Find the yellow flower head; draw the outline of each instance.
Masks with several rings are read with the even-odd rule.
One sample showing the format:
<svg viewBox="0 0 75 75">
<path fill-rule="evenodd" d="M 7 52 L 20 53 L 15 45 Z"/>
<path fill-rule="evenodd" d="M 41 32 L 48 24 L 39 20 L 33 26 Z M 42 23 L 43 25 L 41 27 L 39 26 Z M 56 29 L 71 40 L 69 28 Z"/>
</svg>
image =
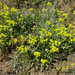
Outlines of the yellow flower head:
<svg viewBox="0 0 75 75">
<path fill-rule="evenodd" d="M 17 23 L 13 20 L 6 20 L 6 23 L 10 24 L 8 25 L 13 25 L 13 26 Z"/>
<path fill-rule="evenodd" d="M 38 57 L 42 54 L 40 52 L 36 51 L 32 54 L 36 57 Z"/>
<path fill-rule="evenodd" d="M 6 37 L 6 35 L 2 33 L 0 34 L 0 38 L 2 38 Z"/>
<path fill-rule="evenodd" d="M 47 30 L 43 28 L 40 30 L 40 35 L 43 36 L 44 36 L 48 37 L 52 35 L 52 33 Z M 44 34 L 43 35 L 43 33 L 44 33 Z"/>
<path fill-rule="evenodd" d="M 55 40 L 54 43 L 55 46 L 59 46 L 61 43 Z"/>
<path fill-rule="evenodd" d="M 27 52 L 28 48 L 29 47 L 25 47 L 24 45 L 22 45 L 16 48 L 22 53 L 25 52 Z"/>
<path fill-rule="evenodd" d="M 62 14 L 64 17 L 68 17 L 68 13 L 64 13 Z"/>
<path fill-rule="evenodd" d="M 75 42 L 75 38 L 74 38 L 70 40 L 72 41 L 70 42 Z"/>
<path fill-rule="evenodd" d="M 60 41 L 50 39 L 50 44 L 51 42 L 52 46 L 58 46 L 62 43 L 60 42 L 58 42 Z"/>
<path fill-rule="evenodd" d="M 52 35 L 52 33 L 51 32 L 47 32 L 46 35 L 47 37 Z"/>
<path fill-rule="evenodd" d="M 31 13 L 34 9 L 33 8 L 29 8 L 29 10 Z"/>
<path fill-rule="evenodd" d="M 50 53 L 54 53 L 59 51 L 59 49 L 57 47 L 53 46 L 49 47 L 51 48 L 50 51 Z"/>
<path fill-rule="evenodd" d="M 47 6 L 52 6 L 52 4 L 53 3 L 49 2 L 48 1 Z"/>
<path fill-rule="evenodd" d="M 11 12 L 16 12 L 18 10 L 15 8 L 11 8 Z"/>
<path fill-rule="evenodd" d="M 34 45 L 37 41 L 37 36 L 32 36 L 34 35 L 29 34 L 29 38 L 28 43 Z"/>
<path fill-rule="evenodd" d="M 8 16 L 9 14 L 8 10 L 7 12 L 6 10 L 4 13 L 5 16 Z"/>
<path fill-rule="evenodd" d="M 58 18 L 58 22 L 64 22 L 64 18 Z"/>
<path fill-rule="evenodd" d="M 63 31 L 63 35 L 66 37 L 71 37 L 72 35 L 70 33 L 64 32 Z"/>
<path fill-rule="evenodd" d="M 48 63 L 48 60 L 46 59 L 41 59 L 41 63 L 44 64 Z"/>
</svg>

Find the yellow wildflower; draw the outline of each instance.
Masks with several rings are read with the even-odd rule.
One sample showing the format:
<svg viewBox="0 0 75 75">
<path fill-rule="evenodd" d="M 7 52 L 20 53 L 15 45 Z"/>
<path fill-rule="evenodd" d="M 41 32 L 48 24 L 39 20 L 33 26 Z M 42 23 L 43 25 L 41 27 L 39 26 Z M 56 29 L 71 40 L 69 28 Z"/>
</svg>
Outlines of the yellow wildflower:
<svg viewBox="0 0 75 75">
<path fill-rule="evenodd" d="M 8 16 L 9 14 L 8 10 L 7 12 L 6 10 L 4 13 L 5 16 Z"/>
<path fill-rule="evenodd" d="M 48 1 L 47 6 L 52 6 L 52 4 L 53 3 L 49 2 Z"/>
<path fill-rule="evenodd" d="M 71 41 L 74 42 L 75 42 L 75 38 L 72 38 Z"/>
<path fill-rule="evenodd" d="M 34 9 L 33 8 L 29 8 L 29 10 L 31 13 Z"/>
<path fill-rule="evenodd" d="M 7 36 L 3 33 L 1 33 L 0 36 L 0 38 L 6 37 Z"/>
<path fill-rule="evenodd" d="M 51 42 L 52 46 L 58 46 L 62 43 L 60 42 L 58 42 L 60 41 L 50 39 L 50 44 Z"/>
<path fill-rule="evenodd" d="M 29 47 L 25 47 L 24 45 L 22 45 L 16 48 L 22 53 L 25 52 L 27 52 L 28 48 Z"/>
<path fill-rule="evenodd" d="M 68 13 L 64 13 L 62 14 L 64 17 L 68 17 Z"/>
<path fill-rule="evenodd" d="M 6 20 L 6 21 L 9 25 L 13 25 L 13 26 L 17 23 L 13 20 Z"/>
<path fill-rule="evenodd" d="M 52 35 L 52 33 L 51 32 L 47 32 L 46 35 L 47 37 Z"/>
<path fill-rule="evenodd" d="M 45 42 L 43 38 L 41 38 L 40 41 L 42 43 L 44 43 Z"/>
<path fill-rule="evenodd" d="M 55 46 L 59 46 L 61 43 L 55 40 L 54 43 Z"/>
<path fill-rule="evenodd" d="M 41 59 L 41 63 L 44 64 L 48 63 L 48 60 L 46 59 Z"/>
<path fill-rule="evenodd" d="M 54 53 L 59 51 L 59 48 L 58 48 L 54 46 L 49 47 L 51 48 L 50 51 L 50 53 Z"/>
<path fill-rule="evenodd" d="M 32 54 L 35 56 L 38 57 L 42 54 L 40 52 L 36 51 Z"/>
<path fill-rule="evenodd" d="M 40 30 L 40 32 L 41 36 L 45 36 L 48 37 L 52 35 L 52 33 L 43 28 Z M 43 33 L 44 33 L 44 34 L 43 35 Z"/>
<path fill-rule="evenodd" d="M 58 22 L 64 22 L 64 19 L 62 18 L 58 18 Z"/>
<path fill-rule="evenodd" d="M 69 34 L 71 33 L 63 32 L 63 35 L 67 37 L 71 37 L 73 35 Z"/>
<path fill-rule="evenodd" d="M 18 10 L 15 8 L 11 8 L 11 12 L 16 12 Z"/>
<path fill-rule="evenodd" d="M 35 36 L 31 36 L 33 35 L 29 34 L 29 38 L 28 43 L 34 45 L 37 41 L 37 37 Z"/>
</svg>

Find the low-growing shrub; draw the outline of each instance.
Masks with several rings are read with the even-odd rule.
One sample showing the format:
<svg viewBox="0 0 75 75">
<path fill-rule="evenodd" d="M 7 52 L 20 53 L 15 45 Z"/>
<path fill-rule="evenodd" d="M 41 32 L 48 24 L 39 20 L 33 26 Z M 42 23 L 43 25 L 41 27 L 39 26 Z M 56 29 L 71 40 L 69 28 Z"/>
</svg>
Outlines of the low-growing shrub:
<svg viewBox="0 0 75 75">
<path fill-rule="evenodd" d="M 52 5 L 51 1 L 50 3 L 49 1 L 46 6 L 46 7 L 39 9 L 30 8 L 26 11 L 21 12 L 20 10 L 13 8 L 7 8 L 4 10 L 0 11 L 0 49 L 2 53 L 8 53 L 13 50 L 17 51 L 16 52 L 16 56 L 15 59 L 16 63 L 14 63 L 16 69 L 16 64 L 19 68 L 21 67 L 19 66 L 24 67 L 23 64 L 27 67 L 26 62 L 27 64 L 29 63 L 35 67 L 36 66 L 41 69 L 44 70 L 48 70 L 53 63 L 61 57 L 61 59 L 67 55 L 73 52 L 75 48 L 74 46 L 75 44 L 75 26 L 71 24 L 68 20 L 70 17 L 69 13 L 63 11 L 56 8 L 56 5 Z M 28 11 L 28 13 L 26 14 L 24 13 Z"/>
</svg>

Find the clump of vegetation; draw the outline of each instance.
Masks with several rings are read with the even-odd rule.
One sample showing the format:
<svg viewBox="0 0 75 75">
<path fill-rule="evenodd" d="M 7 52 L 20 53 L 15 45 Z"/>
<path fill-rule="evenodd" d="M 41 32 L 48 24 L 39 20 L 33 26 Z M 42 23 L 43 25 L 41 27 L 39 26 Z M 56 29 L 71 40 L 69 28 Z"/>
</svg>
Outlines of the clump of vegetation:
<svg viewBox="0 0 75 75">
<path fill-rule="evenodd" d="M 47 2 L 45 7 L 38 9 L 32 8 L 26 9 L 22 11 L 18 9 L 14 8 L 10 8 L 6 6 L 4 6 L 2 10 L 0 12 L 0 50 L 2 54 L 5 53 L 3 54 L 9 53 L 14 50 L 16 53 L 15 60 L 14 58 L 15 63 L 13 64 L 16 69 L 20 69 L 20 65 L 22 70 L 25 69 L 26 69 L 30 66 L 31 67 L 29 68 L 38 66 L 38 69 L 41 70 L 48 70 L 52 67 L 49 67 L 55 62 L 61 58 L 61 61 L 67 55 L 73 52 L 74 52 L 75 46 L 74 48 L 75 42 L 75 27 L 70 21 L 69 23 L 70 15 L 70 14 L 66 12 L 61 10 L 58 8 L 56 8 L 56 2 L 52 3 L 53 2 Z M 74 10 L 72 14 L 73 16 L 75 15 Z M 28 14 L 27 12 L 28 10 Z"/>
</svg>

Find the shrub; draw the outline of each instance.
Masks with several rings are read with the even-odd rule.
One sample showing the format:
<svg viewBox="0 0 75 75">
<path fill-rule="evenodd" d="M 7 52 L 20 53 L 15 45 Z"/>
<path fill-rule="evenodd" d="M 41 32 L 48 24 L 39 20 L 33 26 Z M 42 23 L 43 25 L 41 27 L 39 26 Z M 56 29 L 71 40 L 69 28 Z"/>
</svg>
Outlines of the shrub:
<svg viewBox="0 0 75 75">
<path fill-rule="evenodd" d="M 72 24 L 68 22 L 68 18 L 70 18 L 69 14 L 56 8 L 55 9 L 56 5 L 50 5 L 52 4 L 48 2 L 46 7 L 39 9 L 35 9 L 31 10 L 31 8 L 28 10 L 26 11 L 30 12 L 27 14 L 23 14 L 23 12 L 20 12 L 20 10 L 14 8 L 6 9 L 7 10 L 2 10 L 2 12 L 0 12 L 0 44 L 0 48 L 3 53 L 9 52 L 10 49 L 12 49 L 16 50 L 16 58 L 15 58 L 17 65 L 24 67 L 23 64 L 25 64 L 26 61 L 27 65 L 29 63 L 32 65 L 39 66 L 41 70 L 42 67 L 42 70 L 47 69 L 49 69 L 50 65 L 54 63 L 52 62 L 60 58 L 61 55 L 63 57 L 70 53 L 74 51 L 75 47 L 74 48 L 75 42 L 75 28 Z M 62 55 L 63 53 L 63 56 Z M 14 64 L 15 66 L 15 63 Z M 26 68 L 26 65 L 25 66 Z"/>
</svg>

